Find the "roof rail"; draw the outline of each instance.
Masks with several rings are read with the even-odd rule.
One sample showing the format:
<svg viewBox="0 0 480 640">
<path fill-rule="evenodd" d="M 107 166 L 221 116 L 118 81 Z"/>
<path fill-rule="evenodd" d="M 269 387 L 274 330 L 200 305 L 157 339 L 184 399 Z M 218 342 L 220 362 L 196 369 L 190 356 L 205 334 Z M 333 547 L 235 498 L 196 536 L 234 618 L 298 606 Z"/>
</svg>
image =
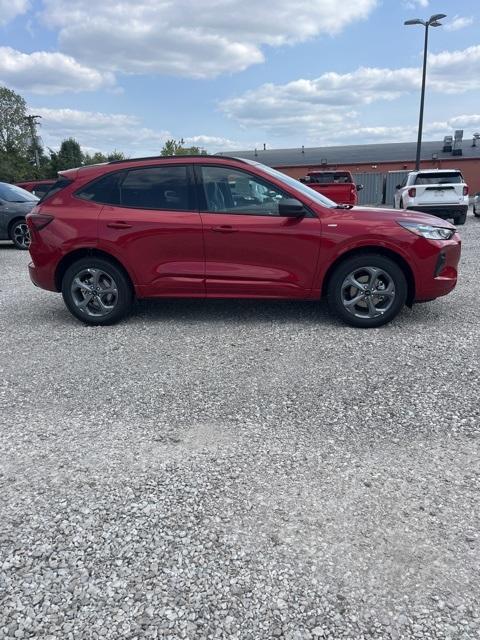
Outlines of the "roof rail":
<svg viewBox="0 0 480 640">
<path fill-rule="evenodd" d="M 245 162 L 243 159 L 231 156 L 227 156 L 220 154 L 191 154 L 185 155 L 163 156 L 152 156 L 132 158 L 127 158 L 120 160 L 116 160 L 110 161 L 106 164 L 116 164 L 132 162 L 136 162 L 152 160 L 163 160 L 167 161 L 173 158 L 186 158 L 184 159 L 193 158 L 216 158 L 221 157 L 227 159 Z"/>
</svg>

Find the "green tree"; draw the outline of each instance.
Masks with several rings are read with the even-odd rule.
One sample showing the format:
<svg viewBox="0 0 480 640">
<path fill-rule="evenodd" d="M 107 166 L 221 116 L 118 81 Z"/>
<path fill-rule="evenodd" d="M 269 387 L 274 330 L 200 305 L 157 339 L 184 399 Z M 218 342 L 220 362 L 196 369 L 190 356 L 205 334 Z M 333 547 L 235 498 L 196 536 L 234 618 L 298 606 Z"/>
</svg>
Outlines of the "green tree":
<svg viewBox="0 0 480 640">
<path fill-rule="evenodd" d="M 111 162 L 112 161 L 124 160 L 127 159 L 124 153 L 116 150 L 114 150 L 114 151 L 107 155 L 107 161 Z"/>
<path fill-rule="evenodd" d="M 183 147 L 184 143 L 183 139 L 179 141 L 173 140 L 175 139 L 170 139 L 165 142 L 164 146 L 161 151 L 161 156 L 190 155 L 196 155 L 200 154 L 200 150 L 197 146 L 187 147 Z"/>
<path fill-rule="evenodd" d="M 0 87 L 0 180 L 9 182 L 19 180 L 26 177 L 33 171 L 29 162 L 31 137 L 29 126 L 27 120 L 27 109 L 25 100 L 15 92 L 5 87 Z"/>
<path fill-rule="evenodd" d="M 69 138 L 62 141 L 59 151 L 57 152 L 50 149 L 50 173 L 55 176 L 58 171 L 79 167 L 83 165 L 83 156 L 80 145 L 74 138 Z"/>
<path fill-rule="evenodd" d="M 0 87 L 0 152 L 5 153 L 15 153 L 27 157 L 28 148 L 30 141 L 30 132 L 27 120 L 27 109 L 25 100 L 13 91 L 5 87 Z"/>
<path fill-rule="evenodd" d="M 87 153 L 83 153 L 83 165 L 89 165 L 102 163 L 115 161 L 122 160 L 126 159 L 125 155 L 121 152 L 114 150 L 114 151 L 106 155 L 100 152 L 96 152 L 95 154 L 91 155 Z"/>
<path fill-rule="evenodd" d="M 100 152 L 96 152 L 95 154 L 91 155 L 87 153 L 83 153 L 83 164 L 86 165 L 100 164 L 101 163 L 107 162 L 107 158 L 104 154 Z"/>
</svg>

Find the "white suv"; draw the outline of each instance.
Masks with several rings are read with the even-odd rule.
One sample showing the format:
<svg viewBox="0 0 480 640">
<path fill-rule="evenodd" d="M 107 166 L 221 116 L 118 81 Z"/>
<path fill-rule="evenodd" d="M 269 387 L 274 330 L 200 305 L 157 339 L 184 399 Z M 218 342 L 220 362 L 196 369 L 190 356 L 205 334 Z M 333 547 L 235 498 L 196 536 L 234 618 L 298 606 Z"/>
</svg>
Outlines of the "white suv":
<svg viewBox="0 0 480 640">
<path fill-rule="evenodd" d="M 409 172 L 402 184 L 397 185 L 394 200 L 394 208 L 409 209 L 428 213 L 444 219 L 451 218 L 457 226 L 465 224 L 469 203 L 469 189 L 460 171 L 452 169 L 448 170 L 435 169 Z"/>
</svg>

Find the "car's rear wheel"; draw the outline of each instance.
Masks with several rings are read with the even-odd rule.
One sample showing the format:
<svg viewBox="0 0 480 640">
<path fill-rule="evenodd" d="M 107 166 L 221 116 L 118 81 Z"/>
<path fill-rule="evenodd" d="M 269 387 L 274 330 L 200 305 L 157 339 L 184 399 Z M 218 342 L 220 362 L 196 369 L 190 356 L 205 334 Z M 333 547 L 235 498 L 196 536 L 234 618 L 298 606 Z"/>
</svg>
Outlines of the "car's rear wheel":
<svg viewBox="0 0 480 640">
<path fill-rule="evenodd" d="M 460 226 L 465 224 L 467 216 L 467 213 L 464 213 L 459 215 L 454 218 L 454 224 Z"/>
<path fill-rule="evenodd" d="M 132 287 L 126 274 L 112 262 L 106 259 L 94 257 L 86 257 L 75 262 L 67 269 L 62 280 L 62 293 L 66 306 L 75 317 L 88 324 L 97 325 L 107 325 L 117 322 L 127 315 L 131 308 L 133 299 Z"/>
<path fill-rule="evenodd" d="M 11 240 L 17 249 L 24 250 L 28 250 L 30 245 L 30 235 L 28 227 L 25 219 L 19 219 L 14 222 L 11 226 L 9 230 L 9 235 Z"/>
<path fill-rule="evenodd" d="M 379 327 L 391 321 L 402 309 L 407 299 L 408 288 L 405 275 L 402 270 L 393 260 L 379 254 L 369 253 L 350 257 L 339 264 L 331 275 L 328 286 L 328 298 L 329 304 L 334 313 L 346 323 L 356 327 L 369 328 Z"/>
<path fill-rule="evenodd" d="M 404 205 L 403 199 L 404 198 L 400 199 L 399 205 L 399 209 L 403 209 L 405 208 Z"/>
<path fill-rule="evenodd" d="M 474 216 L 479 217 L 480 217 L 480 208 L 477 208 L 475 205 L 473 208 L 473 212 Z"/>
</svg>

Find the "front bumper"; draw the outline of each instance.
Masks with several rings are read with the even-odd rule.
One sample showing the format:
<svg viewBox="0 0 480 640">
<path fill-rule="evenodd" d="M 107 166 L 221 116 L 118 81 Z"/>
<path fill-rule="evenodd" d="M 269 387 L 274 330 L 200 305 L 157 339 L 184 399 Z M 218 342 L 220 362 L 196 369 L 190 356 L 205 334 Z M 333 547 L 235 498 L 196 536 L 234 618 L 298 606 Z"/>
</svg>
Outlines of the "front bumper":
<svg viewBox="0 0 480 640">
<path fill-rule="evenodd" d="M 457 283 L 458 275 L 458 266 L 461 254 L 461 239 L 456 233 L 451 240 L 440 242 L 431 243 L 432 252 L 423 255 L 421 267 L 417 273 L 415 299 L 416 302 L 420 302 L 434 299 L 448 294 L 454 289 Z M 440 244 L 440 250 L 437 249 Z"/>
<path fill-rule="evenodd" d="M 406 210 L 416 211 L 433 215 L 442 218 L 442 219 L 453 218 L 467 213 L 468 209 L 468 205 L 450 205 L 446 204 L 444 205 L 430 205 L 408 206 Z"/>
</svg>

